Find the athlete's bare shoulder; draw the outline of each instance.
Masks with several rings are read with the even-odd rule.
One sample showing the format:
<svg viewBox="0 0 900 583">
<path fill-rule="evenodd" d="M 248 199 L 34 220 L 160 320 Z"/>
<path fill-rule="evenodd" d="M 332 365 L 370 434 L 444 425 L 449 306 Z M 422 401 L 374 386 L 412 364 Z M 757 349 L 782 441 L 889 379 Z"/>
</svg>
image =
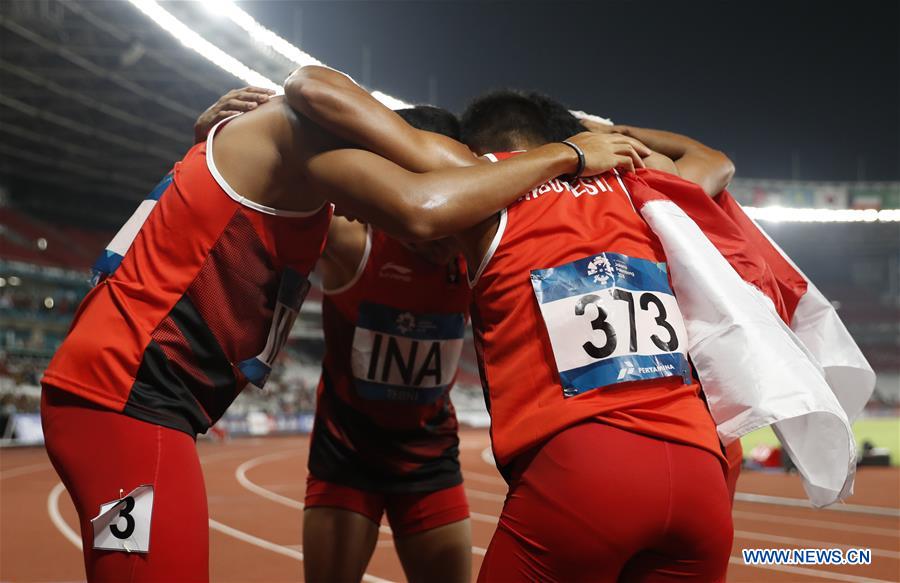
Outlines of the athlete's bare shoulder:
<svg viewBox="0 0 900 583">
<path fill-rule="evenodd" d="M 273 97 L 266 103 L 253 110 L 234 117 L 219 127 L 213 137 L 212 152 L 216 168 L 233 190 L 250 200 L 270 207 L 287 210 L 306 211 L 320 207 L 324 201 L 307 186 L 303 170 L 305 159 L 323 148 L 328 136 L 293 111 L 282 97 Z"/>
</svg>

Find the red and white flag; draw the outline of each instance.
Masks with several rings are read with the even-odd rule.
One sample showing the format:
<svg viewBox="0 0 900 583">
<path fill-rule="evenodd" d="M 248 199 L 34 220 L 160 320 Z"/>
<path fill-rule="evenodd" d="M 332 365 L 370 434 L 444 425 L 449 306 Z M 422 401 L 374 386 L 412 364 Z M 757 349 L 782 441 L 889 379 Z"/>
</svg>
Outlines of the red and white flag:
<svg viewBox="0 0 900 583">
<path fill-rule="evenodd" d="M 621 177 L 635 206 L 662 243 L 666 254 L 669 272 L 687 328 L 690 355 L 699 376 L 722 441 L 726 444 L 756 429 L 771 425 L 801 474 L 808 497 L 815 506 L 828 505 L 851 494 L 856 462 L 856 446 L 850 425 L 873 393 L 875 374 L 842 323 L 831 305 L 773 242 L 749 218 L 726 191 L 713 200 L 696 185 L 664 172 L 642 170 Z"/>
</svg>

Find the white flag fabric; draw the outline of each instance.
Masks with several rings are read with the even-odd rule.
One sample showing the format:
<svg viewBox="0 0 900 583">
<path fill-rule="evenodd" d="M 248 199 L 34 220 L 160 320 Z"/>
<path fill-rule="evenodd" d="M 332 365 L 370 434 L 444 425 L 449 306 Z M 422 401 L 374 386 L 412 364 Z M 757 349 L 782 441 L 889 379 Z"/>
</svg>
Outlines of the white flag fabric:
<svg viewBox="0 0 900 583">
<path fill-rule="evenodd" d="M 693 184 L 664 173 L 643 169 L 622 179 L 637 209 L 660 240 L 665 251 L 672 283 L 685 321 L 690 353 L 721 438 L 726 444 L 754 430 L 771 425 L 799 471 L 809 499 L 816 507 L 831 504 L 851 494 L 856 463 L 856 446 L 850 424 L 874 390 L 874 374 L 829 302 L 797 270 L 790 273 L 773 259 L 776 252 L 783 263 L 786 257 L 760 233 L 747 235 L 743 226 Z"/>
</svg>

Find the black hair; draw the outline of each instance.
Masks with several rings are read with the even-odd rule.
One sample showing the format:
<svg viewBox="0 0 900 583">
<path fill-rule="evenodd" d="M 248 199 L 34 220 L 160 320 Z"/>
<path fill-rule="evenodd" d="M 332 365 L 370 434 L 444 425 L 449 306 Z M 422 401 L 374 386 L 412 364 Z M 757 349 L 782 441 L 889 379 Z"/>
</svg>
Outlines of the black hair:
<svg viewBox="0 0 900 583">
<path fill-rule="evenodd" d="M 444 109 L 431 106 L 415 106 L 417 107 L 396 110 L 396 113 L 412 126 L 418 129 L 441 134 L 457 140 L 460 140 L 460 124 L 456 116 L 451 112 Z"/>
<path fill-rule="evenodd" d="M 540 108 L 544 115 L 548 130 L 547 137 L 548 142 L 562 141 L 576 134 L 587 130 L 565 105 L 546 95 L 536 92 L 529 92 L 525 95 Z"/>
<path fill-rule="evenodd" d="M 512 90 L 501 90 L 484 94 L 470 103 L 461 118 L 462 141 L 478 153 L 506 151 L 524 148 L 562 140 L 586 130 L 566 107 L 553 99 L 536 92 L 524 92 Z"/>
</svg>

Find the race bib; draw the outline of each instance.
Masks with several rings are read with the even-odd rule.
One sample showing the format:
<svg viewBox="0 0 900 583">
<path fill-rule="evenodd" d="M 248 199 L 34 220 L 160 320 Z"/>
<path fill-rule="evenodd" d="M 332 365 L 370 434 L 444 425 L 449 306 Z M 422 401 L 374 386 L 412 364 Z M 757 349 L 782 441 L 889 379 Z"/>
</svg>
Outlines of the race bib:
<svg viewBox="0 0 900 583">
<path fill-rule="evenodd" d="M 691 371 L 687 356 L 687 337 L 681 313 L 668 281 L 665 264 L 614 253 L 602 253 L 553 268 L 531 271 L 531 281 L 549 336 L 565 396 L 569 397 L 596 388 L 624 382 L 681 375 L 685 383 L 690 383 Z"/>
<path fill-rule="evenodd" d="M 154 492 L 152 485 L 141 485 L 122 498 L 102 504 L 98 515 L 92 519 L 94 549 L 144 553 L 149 552 L 150 532 Z"/>
<path fill-rule="evenodd" d="M 462 349 L 466 317 L 462 313 L 436 314 L 414 313 L 372 303 L 364 303 L 360 305 L 358 325 L 354 333 L 351 360 L 352 372 L 357 393 L 364 399 L 414 402 L 422 404 L 433 402 L 441 396 L 455 377 Z"/>
</svg>

